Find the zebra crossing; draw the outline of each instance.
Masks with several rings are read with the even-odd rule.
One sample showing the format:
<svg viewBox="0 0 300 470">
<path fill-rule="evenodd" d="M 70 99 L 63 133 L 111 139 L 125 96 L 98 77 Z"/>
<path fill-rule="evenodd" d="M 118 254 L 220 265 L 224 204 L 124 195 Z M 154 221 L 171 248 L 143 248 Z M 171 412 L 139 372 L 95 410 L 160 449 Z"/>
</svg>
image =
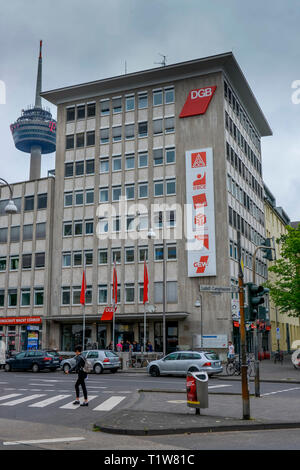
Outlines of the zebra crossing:
<svg viewBox="0 0 300 470">
<path fill-rule="evenodd" d="M 63 410 L 76 410 L 81 407 L 73 404 L 74 400 L 74 394 L 63 394 L 61 393 L 53 395 L 56 392 L 52 389 L 50 397 L 48 393 L 36 393 L 32 394 L 16 393 L 11 393 L 3 395 L 0 394 L 0 407 L 8 407 L 27 406 L 31 408 L 43 409 L 49 407 L 54 406 L 58 409 Z M 98 395 L 89 395 L 88 398 L 89 403 L 93 401 L 93 405 L 88 407 L 93 411 L 110 411 L 121 403 L 127 396 L 112 396 L 110 397 Z M 73 397 L 72 401 L 69 400 Z M 21 392 L 21 390 L 17 391 Z"/>
</svg>

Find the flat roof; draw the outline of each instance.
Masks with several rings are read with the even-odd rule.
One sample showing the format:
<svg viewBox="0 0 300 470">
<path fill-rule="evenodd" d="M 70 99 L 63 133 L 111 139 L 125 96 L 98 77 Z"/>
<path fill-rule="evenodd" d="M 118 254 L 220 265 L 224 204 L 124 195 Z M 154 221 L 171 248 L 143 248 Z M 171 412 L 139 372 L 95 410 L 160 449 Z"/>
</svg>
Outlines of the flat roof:
<svg viewBox="0 0 300 470">
<path fill-rule="evenodd" d="M 58 105 L 73 102 L 78 100 L 99 97 L 112 93 L 116 93 L 139 88 L 171 82 L 217 72 L 222 72 L 227 76 L 230 83 L 239 96 L 241 103 L 245 108 L 261 136 L 268 136 L 272 135 L 272 131 L 247 81 L 232 52 L 229 52 L 221 54 L 207 57 L 131 73 L 56 89 L 42 92 L 41 96 L 53 104 Z"/>
</svg>

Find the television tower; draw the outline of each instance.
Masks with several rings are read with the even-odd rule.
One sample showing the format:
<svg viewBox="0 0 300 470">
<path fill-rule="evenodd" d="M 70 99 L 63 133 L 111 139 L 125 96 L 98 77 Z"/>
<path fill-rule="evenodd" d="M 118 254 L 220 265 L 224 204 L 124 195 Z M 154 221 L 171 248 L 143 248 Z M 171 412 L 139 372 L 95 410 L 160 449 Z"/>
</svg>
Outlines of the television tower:
<svg viewBox="0 0 300 470">
<path fill-rule="evenodd" d="M 35 180 L 41 178 L 41 155 L 55 152 L 56 146 L 56 121 L 53 120 L 51 112 L 47 108 L 42 108 L 41 97 L 40 95 L 42 87 L 42 41 L 40 41 L 37 78 L 36 87 L 35 106 L 29 106 L 26 110 L 22 110 L 21 116 L 10 127 L 16 148 L 26 153 L 30 153 L 30 180 Z"/>
</svg>

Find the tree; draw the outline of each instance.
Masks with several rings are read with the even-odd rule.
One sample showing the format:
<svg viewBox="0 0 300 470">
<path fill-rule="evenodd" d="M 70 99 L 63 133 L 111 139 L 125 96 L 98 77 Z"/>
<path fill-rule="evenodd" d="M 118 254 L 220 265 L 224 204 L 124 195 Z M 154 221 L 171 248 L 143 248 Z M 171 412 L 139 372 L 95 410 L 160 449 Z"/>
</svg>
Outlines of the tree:
<svg viewBox="0 0 300 470">
<path fill-rule="evenodd" d="M 275 241 L 280 245 L 280 257 L 268 269 L 268 271 L 275 274 L 274 278 L 267 280 L 269 281 L 265 284 L 270 290 L 270 296 L 281 313 L 284 313 L 291 317 L 300 317 L 300 223 L 297 228 L 293 228 L 290 226 L 286 226 L 287 232 Z"/>
</svg>

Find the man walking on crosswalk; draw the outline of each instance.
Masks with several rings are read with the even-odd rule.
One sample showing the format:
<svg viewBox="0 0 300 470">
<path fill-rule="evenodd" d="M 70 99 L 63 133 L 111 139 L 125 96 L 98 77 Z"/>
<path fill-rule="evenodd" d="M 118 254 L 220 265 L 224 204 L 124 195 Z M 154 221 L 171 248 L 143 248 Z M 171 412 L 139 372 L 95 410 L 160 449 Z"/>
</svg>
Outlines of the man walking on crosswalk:
<svg viewBox="0 0 300 470">
<path fill-rule="evenodd" d="M 73 370 L 77 372 L 78 374 L 78 378 L 75 384 L 76 399 L 73 403 L 74 405 L 87 406 L 88 406 L 88 398 L 87 391 L 85 383 L 85 380 L 88 374 L 84 371 L 85 361 L 81 354 L 82 349 L 81 346 L 76 346 L 75 350 L 76 358 L 76 364 L 68 371 L 65 372 L 68 373 L 73 371 Z M 83 393 L 84 397 L 84 401 L 81 405 L 80 403 L 79 396 L 80 395 L 79 386 L 83 387 L 82 388 Z"/>
</svg>

